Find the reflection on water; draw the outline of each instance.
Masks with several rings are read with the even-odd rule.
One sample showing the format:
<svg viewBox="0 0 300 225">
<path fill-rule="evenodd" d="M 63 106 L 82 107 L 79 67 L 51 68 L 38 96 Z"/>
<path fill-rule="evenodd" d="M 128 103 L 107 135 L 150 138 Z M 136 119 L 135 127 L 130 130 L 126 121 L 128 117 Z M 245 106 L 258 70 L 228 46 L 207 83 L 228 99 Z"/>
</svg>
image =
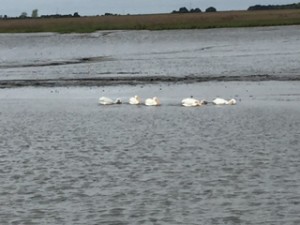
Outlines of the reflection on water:
<svg viewBox="0 0 300 225">
<path fill-rule="evenodd" d="M 300 177 L 299 152 L 300 124 L 299 91 L 296 84 L 274 82 L 259 84 L 214 84 L 182 86 L 176 86 L 174 91 L 164 91 L 168 86 L 139 88 L 123 87 L 121 90 L 115 87 L 105 88 L 102 93 L 129 97 L 135 90 L 140 90 L 142 96 L 152 95 L 151 90 L 161 91 L 162 107 L 131 106 L 126 104 L 105 107 L 97 105 L 97 97 L 101 90 L 87 89 L 59 89 L 55 92 L 50 92 L 51 89 L 29 89 L 1 90 L 0 127 L 1 138 L 0 143 L 0 201 L 1 205 L 0 224 L 192 224 L 298 224 L 300 220 L 299 214 L 300 206 Z M 217 91 L 212 91 L 213 86 L 219 93 L 228 96 L 239 90 L 241 101 L 235 106 L 220 107 L 211 105 L 198 108 L 187 108 L 176 105 L 180 96 L 190 93 L 207 93 L 207 99 L 211 99 Z"/>
</svg>

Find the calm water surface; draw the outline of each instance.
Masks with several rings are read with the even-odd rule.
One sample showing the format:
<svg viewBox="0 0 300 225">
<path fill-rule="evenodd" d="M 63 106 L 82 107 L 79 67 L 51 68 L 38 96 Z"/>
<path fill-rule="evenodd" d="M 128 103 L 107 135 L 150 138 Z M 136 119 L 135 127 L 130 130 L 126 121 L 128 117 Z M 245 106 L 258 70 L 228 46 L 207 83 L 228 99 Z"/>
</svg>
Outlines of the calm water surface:
<svg viewBox="0 0 300 225">
<path fill-rule="evenodd" d="M 300 223 L 300 142 L 300 101 L 299 82 L 227 83 L 211 83 L 169 86 L 163 85 L 109 87 L 97 88 L 36 88 L 0 89 L 0 181 L 0 224 L 103 224 L 107 225 L 134 224 L 185 224 L 189 225 L 208 224 L 268 224 L 280 225 L 285 224 L 296 225 Z M 162 107 L 132 106 L 125 104 L 105 107 L 97 105 L 97 99 L 102 95 L 113 97 L 123 97 L 124 102 L 136 92 L 144 98 L 156 95 L 161 98 Z M 236 106 L 217 107 L 212 105 L 196 108 L 186 108 L 179 106 L 180 98 L 191 95 L 209 100 L 217 96 L 234 97 L 239 100 Z"/>
</svg>

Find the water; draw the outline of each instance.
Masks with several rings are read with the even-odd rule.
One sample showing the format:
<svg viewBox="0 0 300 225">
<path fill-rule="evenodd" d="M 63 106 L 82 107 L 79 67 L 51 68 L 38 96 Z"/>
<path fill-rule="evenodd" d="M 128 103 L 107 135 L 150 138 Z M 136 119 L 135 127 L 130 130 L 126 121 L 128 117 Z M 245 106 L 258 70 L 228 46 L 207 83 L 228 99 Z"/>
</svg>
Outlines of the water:
<svg viewBox="0 0 300 225">
<path fill-rule="evenodd" d="M 0 224 L 6 225 L 75 224 L 101 224 L 108 225 L 135 224 L 164 225 L 233 224 L 300 225 L 300 168 L 299 161 L 300 117 L 299 48 L 299 26 L 261 28 L 166 31 L 119 31 L 88 34 L 0 34 L 0 86 L 5 88 L 0 89 Z M 163 104 L 159 107 L 133 106 L 127 104 L 108 106 L 101 106 L 96 103 L 100 96 L 115 98 L 119 97 L 125 102 L 136 93 L 143 98 L 158 96 Z M 238 103 L 234 106 L 215 106 L 211 104 L 196 108 L 180 107 L 181 99 L 192 95 L 196 98 L 212 101 L 215 97 L 236 98 Z M 270 75 L 274 78 L 284 77 L 295 81 L 255 81 L 215 82 L 213 77 L 226 78 L 233 76 L 240 78 L 252 76 Z M 172 77 L 182 78 L 186 76 L 207 77 L 212 81 L 191 83 L 175 81 L 151 83 L 153 77 Z M 125 85 L 107 86 L 95 81 L 104 78 L 126 78 Z M 89 86 L 77 87 L 74 79 L 90 78 Z M 61 79 L 71 79 L 71 87 L 62 87 Z M 133 85 L 138 77 L 150 77 L 151 79 Z M 36 87 L 45 86 L 49 80 L 53 80 L 54 87 Z M 17 88 L 21 81 L 28 87 Z"/>
<path fill-rule="evenodd" d="M 299 82 L 228 82 L 222 83 L 210 82 L 198 84 L 157 85 L 92 88 L 26 88 L 1 90 L 0 131 L 1 135 L 0 148 L 0 175 L 1 179 L 0 194 L 1 209 L 0 224 L 203 224 L 299 224 L 300 220 L 300 186 L 299 145 L 300 131 Z M 155 95 L 161 96 L 162 107 L 131 106 L 127 104 L 111 106 L 99 106 L 96 99 L 101 95 L 122 96 L 124 103 L 134 93 L 139 93 L 143 98 Z M 237 106 L 225 106 L 221 107 L 209 105 L 198 108 L 186 108 L 179 105 L 181 96 L 191 95 L 209 100 L 218 95 L 238 98 Z"/>
<path fill-rule="evenodd" d="M 242 77 L 254 75 L 270 75 L 278 77 L 299 77 L 300 63 L 300 50 L 295 46 L 300 46 L 300 31 L 299 26 L 289 26 L 285 27 L 248 28 L 228 29 L 192 30 L 158 31 L 123 31 L 101 32 L 89 34 L 0 34 L 0 80 L 55 79 L 53 80 L 82 78 L 97 79 L 105 77 L 124 77 L 133 78 L 145 76 L 155 76 L 164 77 L 169 76 L 180 77 L 189 76 L 204 77 L 235 76 Z"/>
</svg>

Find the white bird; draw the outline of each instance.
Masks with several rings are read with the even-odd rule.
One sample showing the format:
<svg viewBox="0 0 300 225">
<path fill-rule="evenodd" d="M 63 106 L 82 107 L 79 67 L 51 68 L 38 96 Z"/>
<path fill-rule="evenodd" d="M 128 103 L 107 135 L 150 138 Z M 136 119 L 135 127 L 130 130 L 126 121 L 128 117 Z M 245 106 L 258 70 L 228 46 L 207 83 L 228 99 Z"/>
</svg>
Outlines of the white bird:
<svg viewBox="0 0 300 225">
<path fill-rule="evenodd" d="M 143 103 L 142 102 L 140 97 L 136 95 L 135 96 L 130 98 L 129 100 L 129 104 L 136 105 Z"/>
<path fill-rule="evenodd" d="M 231 99 L 228 101 L 228 105 L 234 105 L 238 102 L 234 99 Z"/>
<path fill-rule="evenodd" d="M 111 99 L 107 97 L 100 97 L 99 100 L 99 104 L 105 105 L 120 104 L 122 103 L 120 99 L 118 98 L 114 101 Z"/>
<path fill-rule="evenodd" d="M 213 100 L 213 104 L 218 105 L 234 105 L 236 104 L 236 100 L 235 99 L 231 99 L 228 101 L 224 99 L 220 98 L 217 98 Z"/>
<path fill-rule="evenodd" d="M 198 100 L 191 97 L 192 98 L 186 98 L 181 101 L 181 104 L 186 107 L 191 107 L 200 106 L 201 104 L 202 103 Z"/>
<path fill-rule="evenodd" d="M 160 100 L 156 97 L 152 97 L 154 98 L 149 98 L 145 100 L 145 105 L 150 106 L 159 106 L 160 104 Z"/>
</svg>

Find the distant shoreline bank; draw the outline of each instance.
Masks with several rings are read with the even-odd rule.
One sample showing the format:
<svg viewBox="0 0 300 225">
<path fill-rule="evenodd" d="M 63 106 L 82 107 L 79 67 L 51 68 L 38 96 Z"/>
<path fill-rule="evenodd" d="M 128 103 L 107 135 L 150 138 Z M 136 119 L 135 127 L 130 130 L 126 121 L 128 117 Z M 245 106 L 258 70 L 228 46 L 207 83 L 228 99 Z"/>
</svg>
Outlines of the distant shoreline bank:
<svg viewBox="0 0 300 225">
<path fill-rule="evenodd" d="M 214 82 L 252 82 L 275 81 L 300 81 L 300 76 L 296 75 L 283 76 L 269 75 L 250 75 L 248 76 L 193 76 L 177 77 L 167 76 L 163 77 L 159 76 L 149 76 L 127 77 L 114 77 L 92 78 L 84 78 L 62 79 L 41 79 L 5 80 L 0 80 L 0 89 L 8 88 L 27 87 L 65 87 L 88 86 L 88 87 L 95 86 L 107 86 L 130 85 L 142 85 L 162 83 L 191 83 Z"/>
<path fill-rule="evenodd" d="M 167 14 L 132 15 L 118 15 L 81 17 L 67 18 L 43 18 L 9 19 L 4 19 L 0 20 L 0 33 L 22 33 L 45 32 L 68 33 L 89 33 L 104 30 L 159 30 L 182 29 L 200 29 L 223 28 L 246 27 L 276 26 L 289 25 L 300 25 L 300 9 L 289 9 L 287 10 L 269 10 L 247 11 L 230 11 L 207 13 L 189 13 Z"/>
</svg>

